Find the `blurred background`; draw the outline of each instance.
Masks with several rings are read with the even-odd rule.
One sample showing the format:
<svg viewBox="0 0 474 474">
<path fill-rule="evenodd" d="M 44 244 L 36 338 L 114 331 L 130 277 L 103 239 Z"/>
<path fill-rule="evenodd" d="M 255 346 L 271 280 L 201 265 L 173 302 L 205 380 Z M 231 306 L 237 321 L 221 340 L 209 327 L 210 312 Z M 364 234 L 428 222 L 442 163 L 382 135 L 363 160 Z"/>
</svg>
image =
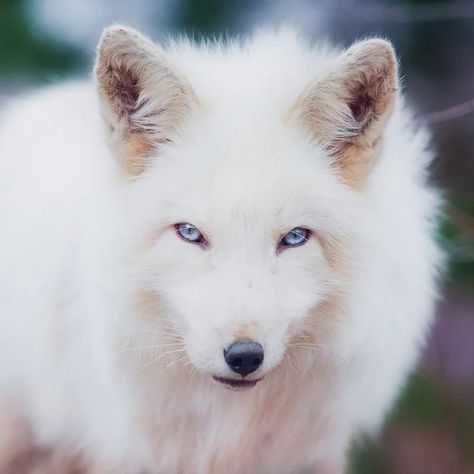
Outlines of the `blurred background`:
<svg viewBox="0 0 474 474">
<path fill-rule="evenodd" d="M 70 77 L 90 74 L 95 45 L 103 27 L 114 22 L 128 23 L 158 40 L 166 35 L 184 33 L 198 37 L 245 34 L 260 26 L 293 25 L 314 40 L 329 39 L 344 46 L 361 37 L 381 35 L 393 40 L 400 57 L 405 92 L 422 120 L 431 124 L 433 141 L 438 157 L 432 169 L 433 181 L 445 190 L 447 201 L 445 217 L 440 224 L 439 238 L 449 255 L 449 266 L 443 287 L 443 296 L 439 303 L 437 322 L 419 367 L 408 383 L 381 436 L 377 441 L 365 440 L 353 448 L 352 474 L 474 474 L 474 54 L 474 1 L 372 0 L 273 0 L 0 0 L 0 106 L 5 97 Z"/>
</svg>

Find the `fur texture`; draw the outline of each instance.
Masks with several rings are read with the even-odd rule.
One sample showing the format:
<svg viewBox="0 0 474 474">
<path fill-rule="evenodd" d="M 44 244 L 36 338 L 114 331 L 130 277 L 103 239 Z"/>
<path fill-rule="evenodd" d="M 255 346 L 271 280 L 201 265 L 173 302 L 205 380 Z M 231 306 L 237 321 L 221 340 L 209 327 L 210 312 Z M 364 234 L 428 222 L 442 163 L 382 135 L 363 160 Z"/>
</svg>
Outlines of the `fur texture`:
<svg viewBox="0 0 474 474">
<path fill-rule="evenodd" d="M 415 124 L 398 91 L 397 64 L 389 42 L 369 39 L 345 51 L 308 45 L 291 32 L 261 33 L 244 43 L 194 45 L 184 40 L 161 48 L 128 27 L 106 29 L 98 48 L 95 81 L 57 86 L 12 102 L 4 112 L 0 135 L 0 415 L 14 424 L 1 423 L 0 463 L 12 462 L 12 443 L 18 449 L 19 428 L 25 425 L 23 442 L 65 453 L 94 473 L 150 474 L 342 474 L 351 439 L 378 428 L 416 360 L 432 319 L 440 254 L 432 238 L 440 198 L 426 183 L 426 169 L 431 160 L 426 131 Z M 263 365 L 247 379 L 263 379 L 250 390 L 233 392 L 212 377 L 236 378 L 223 358 L 223 351 L 232 341 L 257 340 L 265 349 Z M 186 221 L 198 227 L 207 239 L 207 245 L 193 245 L 177 237 L 174 225 Z M 296 226 L 312 231 L 307 243 L 298 247 L 277 249 L 280 238 Z"/>
</svg>

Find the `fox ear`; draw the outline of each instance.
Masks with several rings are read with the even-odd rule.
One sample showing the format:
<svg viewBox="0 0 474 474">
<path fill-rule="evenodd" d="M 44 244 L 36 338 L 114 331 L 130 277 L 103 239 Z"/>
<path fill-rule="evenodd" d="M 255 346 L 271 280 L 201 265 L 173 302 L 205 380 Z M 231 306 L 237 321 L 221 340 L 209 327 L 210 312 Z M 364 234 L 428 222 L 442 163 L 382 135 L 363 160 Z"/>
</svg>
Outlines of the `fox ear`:
<svg viewBox="0 0 474 474">
<path fill-rule="evenodd" d="M 297 109 L 300 115 L 318 142 L 328 150 L 343 177 L 355 187 L 362 187 L 374 163 L 386 120 L 392 108 L 398 84 L 397 63 L 394 50 L 388 41 L 374 39 L 357 43 L 343 53 L 335 62 L 321 79 L 311 84 L 298 100 Z"/>
<path fill-rule="evenodd" d="M 170 141 L 172 133 L 191 104 L 192 93 L 190 87 L 179 75 L 168 62 L 159 47 L 133 29 L 120 26 L 114 26 L 106 29 L 103 33 L 99 43 L 95 68 L 95 74 L 100 96 L 105 107 L 107 123 L 111 133 L 113 147 L 123 161 L 127 171 L 132 174 L 139 174 L 144 168 L 146 160 L 161 143 Z"/>
</svg>

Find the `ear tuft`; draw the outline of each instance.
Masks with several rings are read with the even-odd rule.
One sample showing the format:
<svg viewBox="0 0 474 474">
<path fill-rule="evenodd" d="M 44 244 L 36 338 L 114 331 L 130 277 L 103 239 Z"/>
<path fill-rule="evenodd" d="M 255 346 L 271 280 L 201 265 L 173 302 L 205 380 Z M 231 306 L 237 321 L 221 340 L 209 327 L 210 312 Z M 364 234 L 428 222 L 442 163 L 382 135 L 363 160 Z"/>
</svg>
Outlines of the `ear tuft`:
<svg viewBox="0 0 474 474">
<path fill-rule="evenodd" d="M 346 179 L 357 186 L 363 182 L 374 163 L 377 147 L 383 132 L 384 126 L 395 99 L 398 86 L 397 63 L 394 51 L 390 43 L 384 40 L 372 39 L 355 44 L 339 56 L 323 77 L 312 83 L 299 99 L 297 105 L 299 114 L 318 142 L 328 150 Z"/>
<path fill-rule="evenodd" d="M 159 47 L 132 28 L 121 26 L 112 26 L 104 30 L 98 46 L 95 74 L 99 92 L 105 107 L 106 117 L 111 133 L 113 146 L 123 161 L 128 171 L 135 174 L 143 170 L 146 158 L 162 143 L 170 140 L 173 132 L 182 119 L 184 114 L 191 104 L 191 88 L 167 60 Z"/>
<path fill-rule="evenodd" d="M 134 30 L 119 26 L 106 28 L 98 44 L 98 54 L 96 66 L 96 74 L 100 91 L 108 102 L 109 107 L 120 117 L 125 115 L 130 116 L 134 111 L 138 103 L 140 92 L 138 82 L 139 69 L 135 67 L 130 58 L 140 49 L 148 49 L 152 57 L 152 47 L 145 42 Z"/>
<path fill-rule="evenodd" d="M 347 100 L 355 125 L 355 130 L 358 134 L 365 129 L 373 119 L 379 119 L 387 112 L 391 105 L 397 86 L 397 64 L 393 48 L 387 41 L 374 39 L 359 43 L 351 47 L 346 53 L 348 62 L 345 69 L 351 73 L 345 79 L 348 95 Z"/>
</svg>

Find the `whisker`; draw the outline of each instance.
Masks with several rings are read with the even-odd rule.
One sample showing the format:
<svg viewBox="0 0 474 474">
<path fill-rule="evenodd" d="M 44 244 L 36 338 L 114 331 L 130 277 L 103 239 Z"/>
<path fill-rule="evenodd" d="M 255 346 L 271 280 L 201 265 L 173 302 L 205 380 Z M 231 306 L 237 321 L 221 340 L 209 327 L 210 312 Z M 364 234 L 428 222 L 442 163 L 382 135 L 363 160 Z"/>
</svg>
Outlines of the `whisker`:
<svg viewBox="0 0 474 474">
<path fill-rule="evenodd" d="M 153 344 L 143 345 L 137 346 L 127 347 L 116 352 L 117 353 L 121 353 L 138 350 L 151 349 L 161 349 L 164 347 L 175 347 L 179 344 L 175 343 L 165 343 L 163 344 Z"/>
<path fill-rule="evenodd" d="M 184 356 L 174 361 L 170 364 L 164 367 L 161 371 L 161 372 L 170 368 L 182 361 L 186 359 L 187 357 L 187 355 Z"/>
<path fill-rule="evenodd" d="M 161 358 L 162 358 L 170 354 L 176 353 L 179 352 L 183 352 L 185 350 L 184 347 L 180 348 L 175 350 L 167 351 L 161 354 L 160 357 Z"/>
<path fill-rule="evenodd" d="M 326 347 L 324 346 L 306 345 L 288 345 L 288 347 L 300 349 L 303 349 L 315 351 L 321 351 Z"/>
<path fill-rule="evenodd" d="M 149 367 L 160 361 L 163 357 L 166 357 L 173 353 L 185 352 L 185 348 L 181 348 L 174 351 L 168 351 L 159 355 L 160 356 L 155 357 L 141 368 L 141 372 L 145 370 Z M 184 356 L 187 357 L 187 354 Z"/>
<path fill-rule="evenodd" d="M 297 343 L 289 343 L 288 346 L 291 347 L 303 347 L 301 346 L 310 347 L 324 347 L 323 345 L 314 343 L 309 343 L 311 342 L 306 343 L 302 342 L 301 343 L 295 342 Z"/>
</svg>

